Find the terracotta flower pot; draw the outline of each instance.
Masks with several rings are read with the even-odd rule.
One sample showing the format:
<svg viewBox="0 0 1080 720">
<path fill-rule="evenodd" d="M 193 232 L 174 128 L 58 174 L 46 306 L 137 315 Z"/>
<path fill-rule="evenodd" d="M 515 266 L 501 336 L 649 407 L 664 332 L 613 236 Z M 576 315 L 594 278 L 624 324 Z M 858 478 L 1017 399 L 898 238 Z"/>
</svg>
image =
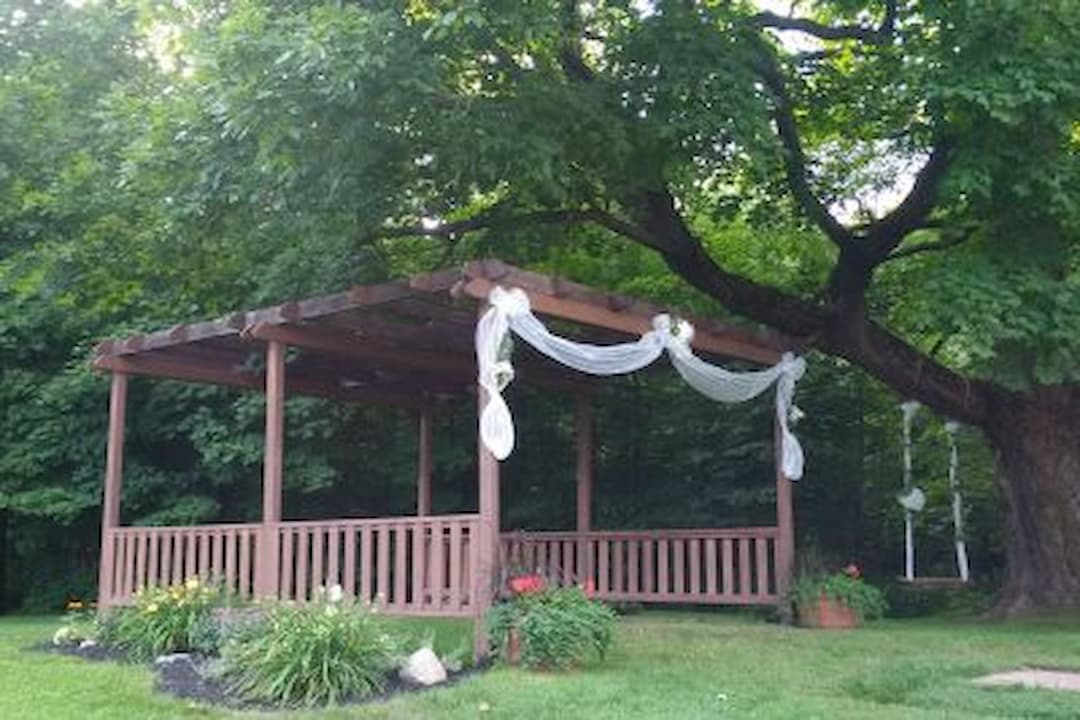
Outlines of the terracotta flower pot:
<svg viewBox="0 0 1080 720">
<path fill-rule="evenodd" d="M 506 654 L 507 663 L 512 666 L 518 666 L 521 661 L 522 642 L 520 630 L 516 627 L 512 627 L 507 631 Z"/>
<path fill-rule="evenodd" d="M 811 627 L 825 629 L 846 629 L 858 627 L 861 623 L 858 614 L 851 608 L 841 601 L 826 595 L 820 595 L 816 602 L 798 607 L 799 625 L 806 627 Z"/>
</svg>

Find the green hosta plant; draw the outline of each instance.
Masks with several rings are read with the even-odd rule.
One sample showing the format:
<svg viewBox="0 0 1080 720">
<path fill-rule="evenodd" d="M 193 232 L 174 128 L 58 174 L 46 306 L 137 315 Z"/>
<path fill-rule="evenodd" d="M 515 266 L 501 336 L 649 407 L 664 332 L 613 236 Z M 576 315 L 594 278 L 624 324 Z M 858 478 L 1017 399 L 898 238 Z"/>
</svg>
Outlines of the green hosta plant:
<svg viewBox="0 0 1080 720">
<path fill-rule="evenodd" d="M 221 590 L 194 577 L 188 579 L 184 584 L 170 587 L 145 587 L 137 593 L 134 606 L 113 609 L 99 614 L 97 632 L 99 642 L 123 650 L 135 660 L 148 660 L 162 654 L 182 652 L 216 653 L 220 638 L 211 612 L 221 601 Z"/>
<path fill-rule="evenodd" d="M 224 645 L 222 675 L 232 691 L 249 700 L 291 705 L 319 705 L 368 696 L 382 689 L 389 674 L 399 663 L 399 641 L 391 636 L 370 607 L 341 598 L 340 588 L 333 588 L 317 601 L 306 605 L 281 604 L 272 608 L 264 621 L 244 630 Z"/>
<path fill-rule="evenodd" d="M 522 585 L 528 590 L 492 608 L 488 620 L 493 644 L 497 652 L 506 659 L 509 653 L 508 640 L 512 631 L 520 636 L 521 648 L 521 663 L 529 668 L 563 669 L 581 664 L 593 658 L 603 659 L 611 645 L 616 616 L 613 610 L 603 603 L 591 600 L 580 587 L 548 588 Z"/>
<path fill-rule="evenodd" d="M 817 602 L 824 596 L 842 603 L 853 610 L 862 620 L 870 620 L 880 618 L 888 607 L 885 598 L 881 590 L 865 582 L 858 567 L 854 565 L 849 565 L 841 571 L 826 575 L 811 575 L 798 578 L 791 586 L 790 595 L 796 605 L 805 607 Z"/>
</svg>

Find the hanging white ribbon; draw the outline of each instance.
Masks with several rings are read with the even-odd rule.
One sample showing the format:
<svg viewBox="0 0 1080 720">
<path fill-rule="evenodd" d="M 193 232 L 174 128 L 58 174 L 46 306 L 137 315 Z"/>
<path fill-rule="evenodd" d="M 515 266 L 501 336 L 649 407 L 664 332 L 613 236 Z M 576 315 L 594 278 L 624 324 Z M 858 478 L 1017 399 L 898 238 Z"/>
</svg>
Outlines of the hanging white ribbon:
<svg viewBox="0 0 1080 720">
<path fill-rule="evenodd" d="M 665 314 L 653 318 L 652 329 L 635 342 L 601 346 L 577 342 L 552 334 L 532 312 L 527 295 L 517 287 L 509 290 L 496 286 L 489 295 L 490 307 L 479 320 L 476 331 L 476 348 L 480 386 L 488 397 L 480 416 L 480 433 L 483 443 L 497 459 L 505 459 L 512 452 L 515 440 L 512 417 L 501 392 L 513 378 L 513 369 L 508 356 L 500 356 L 510 330 L 544 355 L 582 372 L 597 375 L 615 375 L 633 372 L 652 364 L 666 351 L 676 369 L 686 382 L 703 394 L 715 400 L 728 403 L 743 402 L 759 395 L 775 382 L 777 419 L 781 434 L 781 469 L 788 479 L 797 480 L 802 477 L 804 460 L 802 448 L 788 425 L 803 415 L 793 403 L 796 383 L 805 373 L 805 361 L 786 352 L 779 364 L 763 370 L 739 373 L 703 361 L 694 354 L 690 346 L 693 335 L 693 325 Z"/>
<path fill-rule="evenodd" d="M 956 437 L 959 427 L 958 423 L 953 420 L 948 420 L 943 424 L 948 438 L 949 452 L 948 481 L 952 494 L 952 511 L 954 527 L 954 538 L 955 554 L 958 574 L 963 582 L 968 582 L 970 577 L 970 571 L 963 525 L 963 505 L 958 476 L 958 447 Z"/>
</svg>

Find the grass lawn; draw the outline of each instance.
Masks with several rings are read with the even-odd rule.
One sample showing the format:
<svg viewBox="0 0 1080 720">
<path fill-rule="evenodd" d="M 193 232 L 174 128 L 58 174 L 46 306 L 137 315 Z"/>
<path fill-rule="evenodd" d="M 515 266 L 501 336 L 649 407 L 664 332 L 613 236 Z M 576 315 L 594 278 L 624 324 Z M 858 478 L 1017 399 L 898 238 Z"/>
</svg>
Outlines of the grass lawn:
<svg viewBox="0 0 1080 720">
<path fill-rule="evenodd" d="M 785 628 L 734 615 L 653 612 L 621 618 L 616 649 L 606 664 L 572 674 L 535 674 L 500 668 L 456 686 L 374 705 L 317 712 L 268 714 L 227 712 L 195 706 L 152 693 L 152 673 L 144 667 L 97 663 L 25 650 L 27 646 L 48 638 L 57 624 L 56 618 L 0 618 L 0 718 L 165 718 L 182 717 L 371 718 L 829 718 L 1080 718 L 1080 694 L 1040 690 L 980 689 L 969 686 L 966 680 L 982 673 L 1025 665 L 1080 669 L 1080 619 L 993 624 L 953 620 L 884 621 L 857 631 L 825 632 Z M 441 622 L 437 631 L 437 644 L 449 649 L 470 631 L 465 623 Z"/>
</svg>

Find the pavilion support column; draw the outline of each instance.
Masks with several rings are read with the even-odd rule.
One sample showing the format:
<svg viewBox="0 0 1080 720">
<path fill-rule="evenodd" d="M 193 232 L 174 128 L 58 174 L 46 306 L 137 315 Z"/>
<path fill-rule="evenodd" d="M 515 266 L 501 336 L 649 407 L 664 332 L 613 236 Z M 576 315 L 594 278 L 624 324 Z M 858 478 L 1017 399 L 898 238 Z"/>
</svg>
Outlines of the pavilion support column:
<svg viewBox="0 0 1080 720">
<path fill-rule="evenodd" d="M 578 394 L 575 399 L 575 408 L 574 421 L 577 459 L 576 464 L 576 529 L 579 534 L 576 551 L 577 555 L 577 577 L 587 585 L 594 577 L 589 555 L 589 542 L 583 535 L 591 531 L 594 470 L 594 450 L 592 397 L 587 394 Z"/>
<path fill-rule="evenodd" d="M 479 530 L 472 577 L 474 620 L 474 654 L 477 659 L 487 656 L 491 650 L 486 627 L 486 615 L 494 600 L 499 571 L 500 515 L 500 471 L 499 462 L 483 443 L 479 435 L 479 422 L 477 422 Z M 488 400 L 487 392 L 477 385 L 478 409 L 478 420 Z M 487 303 L 480 305 L 481 314 L 487 309 Z"/>
<path fill-rule="evenodd" d="M 114 372 L 111 377 L 110 404 L 103 497 L 101 546 L 99 566 L 98 606 L 103 609 L 112 603 L 115 594 L 114 581 L 115 548 L 111 540 L 110 531 L 120 526 L 121 517 L 120 506 L 122 483 L 126 405 L 128 377 L 125 373 Z"/>
<path fill-rule="evenodd" d="M 431 488 L 433 460 L 432 455 L 432 436 L 433 412 L 430 405 L 426 404 L 420 409 L 418 426 L 417 499 L 416 514 L 421 517 L 431 515 L 431 500 L 432 492 Z"/>
<path fill-rule="evenodd" d="M 776 465 L 775 475 L 776 483 L 776 506 L 778 534 L 776 540 L 775 555 L 775 571 L 777 596 L 781 599 L 781 617 L 785 620 L 790 619 L 791 608 L 785 606 L 783 600 L 786 596 L 793 575 L 795 551 L 795 538 L 792 491 L 792 481 L 785 476 L 782 469 L 782 433 L 778 422 L 774 422 L 774 438 Z"/>
<path fill-rule="evenodd" d="M 285 385 L 285 345 L 277 341 L 270 341 L 267 346 L 265 386 L 265 434 L 263 480 L 263 509 L 257 549 L 254 584 L 256 598 L 276 597 L 279 589 L 279 569 L 278 526 L 281 521 L 283 462 Z"/>
</svg>

